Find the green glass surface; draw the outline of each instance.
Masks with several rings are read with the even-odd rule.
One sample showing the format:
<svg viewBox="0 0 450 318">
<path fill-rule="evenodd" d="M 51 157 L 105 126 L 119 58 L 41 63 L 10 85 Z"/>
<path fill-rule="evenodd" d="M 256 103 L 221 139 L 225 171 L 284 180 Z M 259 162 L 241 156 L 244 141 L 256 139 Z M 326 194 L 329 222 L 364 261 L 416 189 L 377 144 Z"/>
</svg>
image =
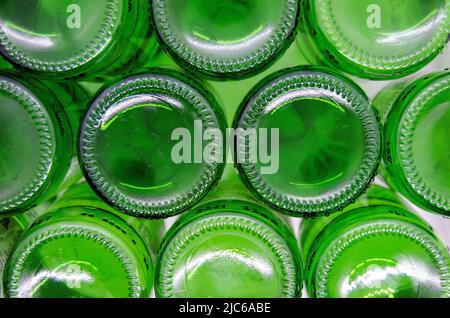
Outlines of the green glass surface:
<svg viewBox="0 0 450 318">
<path fill-rule="evenodd" d="M 149 297 L 152 288 L 153 276 L 152 254 L 142 235 L 129 223 L 115 214 L 97 207 L 87 206 L 88 199 L 77 195 L 77 200 L 69 197 L 58 204 L 64 206 L 43 215 L 22 236 L 7 262 L 4 275 L 4 287 L 6 297 L 45 298 L 81 298 Z M 80 189 L 75 188 L 75 193 L 79 195 Z"/>
<path fill-rule="evenodd" d="M 73 155 L 75 135 L 72 130 L 79 124 L 81 111 L 87 98 L 84 92 L 74 84 L 42 82 L 31 77 L 20 74 L 2 73 L 0 79 L 0 213 L 23 211 L 32 206 L 45 201 L 55 194 L 62 182 L 71 164 L 71 159 Z"/>
<path fill-rule="evenodd" d="M 404 195 L 414 203 L 425 209 L 446 215 L 450 215 L 450 145 L 449 141 L 450 131 L 450 75 L 448 71 L 428 74 L 411 83 L 405 83 L 387 89 L 376 97 L 373 105 L 385 113 L 384 124 L 385 135 L 384 174 L 385 179 L 391 186 Z"/>
<path fill-rule="evenodd" d="M 213 200 L 198 207 L 181 217 L 166 235 L 157 259 L 155 277 L 156 297 L 169 298 L 186 297 L 190 298 L 207 297 L 211 298 L 270 297 L 300 297 L 302 282 L 300 257 L 295 239 L 289 228 L 277 218 L 260 206 L 247 201 L 231 200 Z"/>
<path fill-rule="evenodd" d="M 70 207 L 83 207 L 94 208 L 107 211 L 123 219 L 137 231 L 150 249 L 150 253 L 155 256 L 160 246 L 165 230 L 164 220 L 147 220 L 131 216 L 124 214 L 119 211 L 114 209 L 100 198 L 84 180 L 80 180 L 65 191 L 58 199 L 53 202 L 46 208 L 45 212 L 57 210 Z"/>
<path fill-rule="evenodd" d="M 324 227 L 339 216 L 353 210 L 364 207 L 381 205 L 398 207 L 403 209 L 404 207 L 399 196 L 390 189 L 376 184 L 373 184 L 366 190 L 364 194 L 359 197 L 356 201 L 339 212 L 322 217 L 316 218 L 307 218 L 303 219 L 301 225 L 300 238 L 301 248 L 303 252 L 309 251 L 311 247 Z M 307 256 L 307 253 L 302 253 L 303 258 Z"/>
<path fill-rule="evenodd" d="M 255 164 L 241 159 L 251 154 L 250 140 L 236 141 L 235 159 L 243 161 L 237 164 L 241 176 L 254 194 L 278 210 L 296 216 L 316 215 L 335 211 L 341 209 L 355 200 L 371 181 L 376 171 L 381 154 L 380 129 L 375 114 L 370 107 L 368 100 L 362 91 L 348 79 L 326 69 L 302 67 L 283 70 L 263 80 L 248 94 L 236 116 L 234 127 L 271 131 L 273 129 L 279 129 L 279 169 L 273 173 L 262 174 L 262 169 L 266 164 L 259 159 Z M 272 149 L 272 141 L 270 138 L 268 149 Z"/>
<path fill-rule="evenodd" d="M 0 217 L 0 276 L 2 278 L 6 262 L 11 252 L 24 230 L 31 225 L 31 219 L 26 215 L 19 215 L 15 216 L 4 216 Z M 0 297 L 4 297 L 3 292 L 3 283 L 0 279 Z"/>
<path fill-rule="evenodd" d="M 92 104 L 84 120 L 80 137 L 80 161 L 84 168 L 86 176 L 105 200 L 127 213 L 138 216 L 149 217 L 165 217 L 182 212 L 196 203 L 213 188 L 220 178 L 225 161 L 220 156 L 214 162 L 208 162 L 202 153 L 207 145 L 213 144 L 222 147 L 222 141 L 216 135 L 205 141 L 203 134 L 208 127 L 214 129 L 224 136 L 225 122 L 223 114 L 214 97 L 194 81 L 177 73 L 160 71 L 134 76 L 108 87 L 102 91 Z M 189 147 L 189 155 L 186 161 L 178 162 L 172 155 L 180 141 L 179 137 L 171 138 L 175 129 L 183 129 L 188 136 L 183 139 Z"/>
<path fill-rule="evenodd" d="M 270 111 L 260 120 L 259 127 L 268 129 L 275 128 L 280 128 L 280 168 L 277 174 L 267 176 L 266 179 L 269 185 L 288 195 L 295 195 L 300 192 L 306 197 L 315 197 L 334 189 L 337 184 L 346 183 L 352 176 L 358 172 L 364 153 L 364 132 L 360 121 L 354 111 L 334 101 L 321 98 L 305 96 L 291 99 L 278 105 Z M 298 165 L 298 169 L 293 171 L 293 164 Z"/>
<path fill-rule="evenodd" d="M 450 296 L 450 286 L 447 279 L 450 268 L 450 259 L 448 251 L 435 235 L 430 227 L 420 218 L 398 206 L 379 204 L 380 200 L 376 197 L 374 205 L 360 207 L 341 214 L 336 217 L 312 219 L 302 222 L 302 252 L 306 259 L 305 263 L 308 295 L 312 297 L 353 298 L 430 298 Z"/>
<path fill-rule="evenodd" d="M 298 45 L 305 53 L 313 64 L 324 63 L 338 68 L 343 71 L 362 77 L 367 77 L 373 79 L 387 79 L 411 74 L 423 67 L 439 54 L 446 44 L 450 28 L 450 0 L 431 0 L 427 1 L 417 0 L 362 0 L 358 1 L 350 0 L 304 0 L 302 4 L 303 21 L 302 30 L 303 36 L 299 38 Z"/>
<path fill-rule="evenodd" d="M 282 0 L 278 1 L 260 0 L 233 1 L 229 0 L 220 1 L 210 0 L 152 0 L 152 16 L 154 25 L 161 43 L 180 65 L 205 75 L 219 79 L 228 78 L 239 78 L 262 70 L 287 49 L 296 34 L 297 22 L 299 14 L 299 0 Z"/>
<path fill-rule="evenodd" d="M 11 64 L 7 62 L 7 61 L 4 57 L 0 55 L 0 69 L 4 70 L 6 69 L 10 69 L 12 68 Z"/>
<path fill-rule="evenodd" d="M 5 0 L 0 3 L 0 51 L 9 60 L 16 65 L 36 74 L 57 77 L 98 77 L 102 73 L 114 75 L 125 70 L 137 62 L 148 59 L 154 51 L 156 40 L 151 38 L 148 1 L 140 0 L 135 1 L 117 0 L 80 0 L 76 1 L 68 0 L 31 0 L 27 1 Z"/>
</svg>

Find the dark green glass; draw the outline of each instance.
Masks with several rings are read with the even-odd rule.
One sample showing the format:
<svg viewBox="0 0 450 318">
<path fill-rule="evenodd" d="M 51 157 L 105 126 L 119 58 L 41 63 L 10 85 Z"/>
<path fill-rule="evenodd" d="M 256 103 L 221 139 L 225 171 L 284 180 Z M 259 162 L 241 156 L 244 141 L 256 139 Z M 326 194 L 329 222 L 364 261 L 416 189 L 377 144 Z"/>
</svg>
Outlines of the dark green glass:
<svg viewBox="0 0 450 318">
<path fill-rule="evenodd" d="M 417 216 L 401 207 L 392 194 L 388 194 L 387 200 L 383 200 L 388 189 L 376 188 L 361 202 L 360 206 L 340 214 L 314 219 L 303 220 L 301 227 L 301 240 L 302 252 L 305 257 L 306 277 L 308 294 L 312 297 L 351 298 L 423 298 L 450 297 L 450 284 L 448 279 L 450 274 L 450 257 L 448 251 L 434 233 L 432 228 Z"/>
<path fill-rule="evenodd" d="M 214 97 L 197 82 L 179 73 L 160 70 L 153 70 L 146 74 L 136 75 L 107 86 L 94 100 L 82 124 L 79 143 L 79 158 L 87 179 L 99 194 L 113 206 L 126 213 L 140 217 L 159 218 L 177 214 L 191 207 L 204 197 L 220 179 L 224 166 L 223 138 L 226 125 L 223 114 Z M 211 158 L 204 156 L 204 150 L 211 145 L 217 150 Z M 188 145 L 186 151 L 176 151 L 181 139 Z M 214 135 L 204 139 L 207 129 L 217 131 L 221 136 Z M 181 152 L 187 156 L 181 161 L 174 160 L 174 155 Z M 173 136 L 177 129 L 182 129 L 187 136 Z"/>
<path fill-rule="evenodd" d="M 161 44 L 174 58 L 180 65 L 190 70 L 216 79 L 233 78 L 240 78 L 260 71 L 266 67 L 284 52 L 292 42 L 296 34 L 299 15 L 299 0 L 246 0 L 242 1 L 224 0 L 220 1 L 212 0 L 152 0 L 152 18 L 155 29 Z"/>
<path fill-rule="evenodd" d="M 123 218 L 99 199 L 95 195 L 86 183 L 82 183 L 69 190 L 65 196 L 49 208 L 49 212 L 40 217 L 22 236 L 7 262 L 3 278 L 6 297 L 70 298 L 89 297 L 111 298 L 116 297 L 150 297 L 153 280 L 153 254 L 150 247 L 159 245 L 155 239 L 161 236 L 162 221 L 139 220 L 127 216 Z"/>
<path fill-rule="evenodd" d="M 42 82 L 30 76 L 3 72 L 0 77 L 0 214 L 5 213 L 23 211 L 39 203 L 44 202 L 54 195 L 67 175 L 75 149 L 73 129 L 77 129 L 81 116 L 81 112 L 85 105 L 88 96 L 81 88 L 74 84 L 51 82 Z"/>
<path fill-rule="evenodd" d="M 278 170 L 268 172 L 260 154 L 263 145 L 260 141 L 255 148 L 254 143 L 241 132 L 241 136 L 235 139 L 235 161 L 241 177 L 252 192 L 259 198 L 275 209 L 293 216 L 314 216 L 340 210 L 354 201 L 374 179 L 381 156 L 381 133 L 378 120 L 364 92 L 349 79 L 330 70 L 319 67 L 295 67 L 278 72 L 261 81 L 246 97 L 236 115 L 233 127 L 249 132 L 253 130 L 259 135 L 263 131 L 272 136 L 266 139 L 274 159 L 274 153 L 278 153 Z M 278 140 L 273 137 L 278 134 Z"/>
<path fill-rule="evenodd" d="M 5 60 L 3 56 L 0 55 L 0 69 L 3 70 L 10 69 L 12 68 L 11 64 L 6 61 L 8 60 Z"/>
<path fill-rule="evenodd" d="M 181 217 L 171 228 L 164 238 L 157 260 L 155 272 L 155 288 L 157 297 L 168 298 L 178 298 L 182 297 L 193 298 L 240 298 L 244 297 L 271 298 L 299 297 L 302 289 L 301 259 L 296 240 L 289 227 L 265 208 L 243 195 L 245 199 L 224 199 L 224 196 L 234 197 L 236 195 L 241 197 L 238 184 L 219 185 L 220 189 L 214 193 L 203 203 Z"/>
<path fill-rule="evenodd" d="M 405 82 L 397 84 L 381 92 L 374 100 L 374 105 L 382 116 L 384 124 L 385 140 L 385 150 L 383 160 L 383 176 L 390 185 L 413 203 L 427 210 L 450 216 L 450 76 L 450 72 L 445 71 L 425 75 L 410 83 Z"/>
<path fill-rule="evenodd" d="M 447 43 L 450 30 L 450 2 L 446 0 L 344 0 L 302 0 L 302 34 L 297 43 L 312 64 L 326 64 L 357 76 L 375 79 L 389 79 L 406 76 L 415 72 L 422 68 L 437 56 L 443 49 Z"/>
<path fill-rule="evenodd" d="M 0 51 L 9 61 L 17 66 L 35 74 L 46 76 L 65 78 L 70 77 L 97 77 L 102 74 L 111 75 L 116 75 L 135 65 L 141 64 L 150 58 L 156 47 L 156 40 L 152 35 L 149 19 L 149 4 L 147 0 L 76 0 L 29 0 L 25 1 L 9 0 L 3 0 L 0 4 Z"/>
</svg>

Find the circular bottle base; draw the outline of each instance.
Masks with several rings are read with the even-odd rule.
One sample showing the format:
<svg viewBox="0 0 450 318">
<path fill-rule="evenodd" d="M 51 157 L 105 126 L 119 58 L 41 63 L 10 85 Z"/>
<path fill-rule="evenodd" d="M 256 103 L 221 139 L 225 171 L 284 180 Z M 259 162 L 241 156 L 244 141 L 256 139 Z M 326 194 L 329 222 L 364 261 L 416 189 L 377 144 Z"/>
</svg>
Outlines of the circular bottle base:
<svg viewBox="0 0 450 318">
<path fill-rule="evenodd" d="M 379 124 L 375 114 L 371 109 L 368 99 L 357 86 L 348 80 L 324 68 L 309 67 L 287 69 L 276 74 L 261 82 L 241 105 L 241 109 L 235 120 L 235 127 L 241 128 L 246 132 L 253 132 L 260 136 L 270 136 L 265 140 L 259 141 L 255 150 L 248 138 L 238 138 L 235 147 L 235 159 L 239 171 L 244 181 L 255 194 L 276 209 L 294 216 L 325 214 L 341 209 L 356 199 L 366 188 L 374 178 L 381 155 L 381 134 Z M 264 147 L 269 148 L 272 161 L 269 165 L 261 155 Z"/>
<path fill-rule="evenodd" d="M 205 158 L 204 151 L 208 145 L 216 149 L 222 147 L 221 141 L 214 134 L 211 140 L 204 140 L 204 132 L 211 131 L 224 135 L 224 122 L 221 112 L 213 97 L 209 95 L 192 82 L 185 82 L 171 75 L 155 73 L 130 77 L 107 89 L 99 95 L 90 108 L 82 125 L 79 143 L 79 156 L 87 179 L 105 200 L 122 211 L 135 216 L 154 218 L 166 217 L 182 212 L 195 204 L 213 188 L 220 178 L 224 167 L 224 160 L 218 151 L 213 158 Z"/>
<path fill-rule="evenodd" d="M 175 0 L 152 0 L 153 22 L 161 43 L 183 66 L 214 78 L 235 78 L 252 73 L 266 65 L 284 51 L 291 43 L 296 33 L 297 22 L 299 14 L 299 1 L 262 1 L 255 0 L 240 2 L 227 0 L 221 1 L 215 1 L 207 0 L 182 2 Z"/>
<path fill-rule="evenodd" d="M 44 105 L 41 100 L 22 84 L 8 77 L 0 76 L 0 198 L 0 213 L 12 211 L 29 204 L 27 202 L 40 191 L 50 174 L 56 150 L 56 144 L 55 127 L 46 107 L 50 107 L 52 105 Z"/>
<path fill-rule="evenodd" d="M 67 298 L 80 297 L 98 298 L 125 297 L 149 297 L 152 281 L 149 271 L 153 270 L 150 255 L 142 240 L 133 229 L 122 220 L 109 213 L 96 209 L 75 207 L 54 211 L 38 219 L 15 248 L 8 261 L 5 271 L 5 293 L 7 297 Z"/>
<path fill-rule="evenodd" d="M 300 269 L 295 249 L 289 244 L 296 244 L 294 237 L 290 234 L 277 231 L 273 224 L 263 220 L 249 211 L 241 212 L 235 208 L 230 208 L 226 202 L 212 202 L 210 212 L 191 213 L 180 219 L 167 236 L 158 256 L 156 275 L 156 293 L 158 297 L 219 297 L 223 298 L 246 297 L 298 297 L 300 292 Z M 209 209 L 198 208 L 200 211 Z"/>
</svg>

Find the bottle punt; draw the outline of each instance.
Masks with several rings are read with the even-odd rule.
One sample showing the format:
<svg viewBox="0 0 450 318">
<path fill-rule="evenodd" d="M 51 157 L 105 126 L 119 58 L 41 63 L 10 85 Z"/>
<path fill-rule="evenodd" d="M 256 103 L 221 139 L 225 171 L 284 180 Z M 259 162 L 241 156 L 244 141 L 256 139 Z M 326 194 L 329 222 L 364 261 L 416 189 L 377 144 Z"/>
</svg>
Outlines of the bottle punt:
<svg viewBox="0 0 450 318">
<path fill-rule="evenodd" d="M 268 173 L 263 171 L 265 165 L 260 155 L 256 156 L 253 152 L 260 152 L 264 145 L 258 144 L 256 150 L 248 138 L 237 138 L 235 144 L 235 162 L 242 179 L 255 195 L 275 209 L 293 216 L 313 216 L 330 213 L 342 209 L 353 201 L 364 191 L 374 178 L 381 156 L 381 131 L 375 112 L 371 109 L 368 99 L 361 89 L 348 79 L 332 71 L 318 67 L 297 67 L 281 71 L 263 80 L 248 94 L 235 118 L 234 127 L 249 131 L 253 129 L 273 134 L 278 131 L 278 140 L 268 138 L 269 147 L 272 152 L 272 157 L 279 160 L 278 169 Z M 258 160 L 250 160 L 251 156 Z"/>
<path fill-rule="evenodd" d="M 316 237 L 308 250 L 303 250 L 306 256 L 307 289 L 310 297 L 327 298 L 427 298 L 450 297 L 450 286 L 448 278 L 450 273 L 450 257 L 448 251 L 425 222 L 411 213 L 399 207 L 383 205 L 374 205 L 355 209 L 344 213 L 326 224 Z M 309 220 L 311 224 L 322 220 Z"/>
<path fill-rule="evenodd" d="M 203 157 L 195 158 L 198 147 L 201 155 L 206 146 L 212 143 L 218 148 L 223 149 L 222 140 L 213 136 L 208 140 L 203 139 L 200 130 L 204 132 L 209 128 L 214 129 L 224 136 L 225 124 L 224 116 L 214 97 L 193 80 L 175 73 L 160 70 L 149 74 L 138 75 L 127 78 L 104 89 L 92 104 L 82 124 L 79 141 L 79 158 L 87 179 L 100 196 L 119 210 L 135 216 L 153 218 L 161 218 L 180 213 L 192 207 L 212 189 L 221 177 L 225 162 L 223 158 L 209 161 Z M 174 150 L 181 141 L 185 142 L 189 156 L 180 161 L 176 157 L 179 152 Z M 183 129 L 182 140 L 173 137 L 173 132 Z M 198 143 L 197 134 L 202 138 Z"/>
<path fill-rule="evenodd" d="M 41 0 L 30 2 L 21 2 L 13 0 L 4 0 L 0 5 L 0 51 L 6 59 L 18 67 L 45 77 L 76 77 L 97 76 L 112 70 L 117 71 L 132 61 L 140 47 L 151 50 L 149 34 L 149 10 L 147 1 L 105 0 L 81 0 L 77 1 L 67 0 Z"/>
<path fill-rule="evenodd" d="M 181 1 L 174 0 L 152 0 L 152 20 L 159 39 L 164 48 L 183 66 L 209 77 L 217 79 L 242 77 L 259 71 L 267 66 L 277 57 L 284 52 L 291 43 L 296 33 L 300 5 L 298 0 L 264 1 L 255 0 L 241 1 L 221 0 L 223 1 L 207 0 Z"/>
<path fill-rule="evenodd" d="M 264 208 L 249 202 L 234 200 L 217 200 L 205 204 L 182 216 L 166 235 L 157 259 L 155 280 L 156 296 L 164 298 L 178 298 L 182 297 L 193 298 L 207 297 L 220 298 L 239 298 L 243 297 L 274 298 L 300 297 L 302 282 L 300 259 L 297 244 L 293 235 L 284 223 L 267 212 Z"/>
<path fill-rule="evenodd" d="M 398 0 L 363 0 L 359 1 L 345 0 L 305 0 L 302 7 L 304 36 L 299 38 L 298 46 L 307 52 L 307 47 L 316 53 L 309 54 L 311 58 L 357 76 L 375 79 L 387 79 L 403 77 L 419 70 L 436 57 L 444 48 L 448 40 L 450 16 L 450 0 L 431 0 L 427 1 L 415 0 L 406 1 Z"/>
<path fill-rule="evenodd" d="M 376 98 L 374 102 L 377 107 L 388 107 L 384 124 L 385 134 L 386 151 L 384 155 L 385 177 L 390 184 L 414 203 L 423 208 L 445 215 L 450 215 L 450 146 L 449 142 L 450 130 L 450 72 L 438 72 L 436 73 L 428 74 L 407 85 L 397 96 L 394 102 L 389 105 L 380 93 L 380 99 Z"/>
<path fill-rule="evenodd" d="M 46 214 L 37 220 L 30 229 L 23 234 L 20 241 L 13 251 L 6 265 L 4 279 L 5 293 L 6 297 L 15 298 L 78 298 L 149 297 L 152 286 L 153 272 L 152 260 L 148 248 L 138 233 L 122 219 L 104 210 L 86 207 L 68 207 Z"/>
<path fill-rule="evenodd" d="M 49 195 L 61 182 L 69 168 L 73 150 L 72 133 L 68 117 L 63 110 L 63 106 L 56 97 L 44 84 L 37 80 L 19 75 L 4 73 L 0 77 L 0 214 L 26 210 Z"/>
</svg>

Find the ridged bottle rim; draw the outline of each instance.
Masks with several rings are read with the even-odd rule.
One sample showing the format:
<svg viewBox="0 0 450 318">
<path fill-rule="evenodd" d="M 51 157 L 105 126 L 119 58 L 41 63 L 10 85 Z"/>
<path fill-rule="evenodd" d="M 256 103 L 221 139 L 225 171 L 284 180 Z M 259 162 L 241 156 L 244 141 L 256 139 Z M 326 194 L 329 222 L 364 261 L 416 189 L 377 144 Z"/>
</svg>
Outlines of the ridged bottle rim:
<svg viewBox="0 0 450 318">
<path fill-rule="evenodd" d="M 20 250 L 20 254 L 13 264 L 10 264 L 8 274 L 8 280 L 5 287 L 9 298 L 22 297 L 27 295 L 20 295 L 20 291 L 23 286 L 21 283 L 21 274 L 26 268 L 25 263 L 34 249 L 46 244 L 47 241 L 65 240 L 69 238 L 74 238 L 86 240 L 94 243 L 108 251 L 114 256 L 124 269 L 128 278 L 128 296 L 132 298 L 140 298 L 141 286 L 139 279 L 135 274 L 135 263 L 128 251 L 113 240 L 110 235 L 101 231 L 95 230 L 86 226 L 72 224 L 70 225 L 65 225 L 55 228 L 50 228 L 40 232 L 18 245 L 14 253 Z"/>
<path fill-rule="evenodd" d="M 41 72 L 56 73 L 61 73 L 76 69 L 90 62 L 102 54 L 113 40 L 116 28 L 121 24 L 120 20 L 123 9 L 120 9 L 121 5 L 125 5 L 123 0 L 106 0 L 107 2 L 105 9 L 105 17 L 98 33 L 88 44 L 80 48 L 77 54 L 74 54 L 72 57 L 55 59 L 50 61 L 43 61 L 35 57 L 30 56 L 12 42 L 4 30 L 4 26 L 0 26 L 0 51 L 10 60 L 19 65 L 28 69 Z"/>
<path fill-rule="evenodd" d="M 414 90 L 410 93 L 413 97 L 408 104 L 404 104 L 400 98 L 398 102 L 404 105 L 405 109 L 402 115 L 402 118 L 398 128 L 399 129 L 397 137 L 398 147 L 397 154 L 399 158 L 399 163 L 402 168 L 402 174 L 400 178 L 406 178 L 405 186 L 409 188 L 409 192 L 419 200 L 431 205 L 436 210 L 445 213 L 450 213 L 450 195 L 446 197 L 435 190 L 421 175 L 414 160 L 413 147 L 414 135 L 421 115 L 427 108 L 433 98 L 446 91 L 450 91 L 450 74 L 438 78 L 426 86 L 423 90 L 415 91 Z M 400 108 L 402 105 L 395 103 L 394 106 Z"/>
<path fill-rule="evenodd" d="M 53 159 L 55 151 L 55 137 L 53 133 L 54 128 L 51 122 L 49 121 L 47 112 L 45 107 L 37 97 L 23 85 L 16 81 L 0 75 L 0 91 L 14 99 L 25 109 L 36 128 L 39 141 L 40 150 L 38 163 L 33 177 L 21 191 L 21 192 L 8 199 L 0 200 L 0 214 L 17 208 L 36 195 L 47 180 L 53 163 Z"/>
<path fill-rule="evenodd" d="M 281 234 L 267 224 L 250 216 L 235 212 L 228 213 L 216 213 L 197 218 L 193 220 L 183 228 L 178 229 L 169 237 L 167 237 L 158 255 L 157 267 L 160 269 L 156 271 L 156 286 L 159 293 L 158 297 L 169 298 L 173 297 L 173 278 L 172 274 L 175 270 L 177 259 L 185 249 L 189 249 L 189 244 L 203 236 L 208 235 L 217 230 L 227 229 L 253 236 L 269 247 L 276 257 L 278 264 L 283 269 L 283 276 L 284 280 L 283 285 L 284 290 L 283 293 L 288 298 L 296 297 L 298 268 L 297 268 L 291 251 Z"/>
<path fill-rule="evenodd" d="M 356 114 L 364 129 L 364 156 L 358 172 L 346 186 L 329 196 L 315 199 L 305 199 L 300 196 L 294 197 L 278 191 L 270 186 L 264 179 L 255 163 L 245 162 L 237 164 L 238 171 L 244 176 L 244 181 L 257 196 L 276 209 L 289 214 L 300 215 L 314 214 L 315 215 L 324 214 L 341 209 L 356 199 L 370 184 L 374 180 L 381 157 L 381 129 L 376 115 L 370 106 L 368 99 L 362 91 L 348 82 L 341 79 L 334 73 L 324 68 L 318 67 L 308 68 L 296 67 L 291 69 L 283 70 L 252 91 L 242 105 L 242 112 L 236 119 L 234 124 L 245 129 L 254 128 L 257 124 L 267 105 L 279 95 L 292 90 L 303 90 L 313 88 L 325 89 L 345 100 L 353 107 L 352 111 Z M 240 144 L 241 149 L 246 147 Z"/>
<path fill-rule="evenodd" d="M 236 58 L 230 61 L 223 61 L 217 58 L 212 58 L 201 55 L 195 52 L 178 40 L 166 18 L 167 12 L 165 0 L 152 0 L 152 19 L 159 38 L 170 50 L 176 56 L 182 58 L 187 65 L 194 68 L 198 71 L 210 76 L 226 76 L 233 77 L 251 72 L 258 67 L 267 63 L 277 55 L 283 48 L 279 45 L 289 40 L 295 36 L 299 16 L 300 4 L 300 0 L 283 0 L 286 4 L 284 18 L 279 24 L 275 32 L 262 48 L 255 52 L 251 55 L 244 58 Z"/>
<path fill-rule="evenodd" d="M 315 295 L 319 298 L 327 298 L 327 286 L 330 274 L 334 264 L 346 249 L 351 247 L 353 243 L 366 239 L 372 236 L 379 236 L 383 235 L 390 236 L 403 237 L 415 242 L 433 257 L 438 268 L 441 279 L 441 294 L 445 297 L 450 297 L 450 265 L 448 262 L 448 257 L 444 254 L 448 252 L 440 247 L 431 235 L 416 226 L 400 221 L 379 220 L 362 225 L 353 230 L 346 232 L 333 241 L 323 253 L 317 266 L 313 277 L 315 288 Z"/>
<path fill-rule="evenodd" d="M 416 49 L 408 54 L 398 55 L 393 55 L 389 57 L 384 57 L 375 55 L 371 52 L 366 52 L 355 46 L 355 44 L 342 33 L 335 21 L 332 6 L 332 0 L 306 0 L 311 2 L 311 7 L 316 15 L 320 16 L 322 20 L 328 22 L 322 25 L 321 24 L 323 41 L 330 43 L 344 59 L 356 64 L 367 68 L 375 72 L 388 72 L 395 76 L 399 72 L 407 72 L 408 69 L 416 69 L 419 64 L 428 60 L 439 53 L 440 49 L 443 49 L 448 40 L 450 17 L 450 0 L 445 0 L 444 11 L 445 15 L 442 22 L 437 30 L 425 46 Z"/>
<path fill-rule="evenodd" d="M 200 91 L 186 83 L 172 76 L 156 73 L 129 77 L 108 88 L 94 101 L 84 119 L 80 133 L 79 142 L 79 159 L 87 179 L 101 197 L 121 211 L 134 216 L 154 218 L 168 217 L 182 212 L 195 204 L 208 193 L 209 189 L 215 185 L 223 172 L 224 164 L 217 162 L 202 162 L 204 169 L 198 180 L 182 193 L 175 196 L 166 198 L 163 202 L 150 202 L 129 197 L 121 192 L 115 185 L 104 177 L 98 166 L 98 162 L 95 158 L 95 139 L 103 118 L 110 107 L 129 93 L 133 93 L 142 88 L 149 89 L 155 89 L 173 94 L 185 100 L 190 104 L 205 127 L 217 127 L 217 121 L 220 126 L 220 119 L 214 111 L 209 101 Z"/>
</svg>

